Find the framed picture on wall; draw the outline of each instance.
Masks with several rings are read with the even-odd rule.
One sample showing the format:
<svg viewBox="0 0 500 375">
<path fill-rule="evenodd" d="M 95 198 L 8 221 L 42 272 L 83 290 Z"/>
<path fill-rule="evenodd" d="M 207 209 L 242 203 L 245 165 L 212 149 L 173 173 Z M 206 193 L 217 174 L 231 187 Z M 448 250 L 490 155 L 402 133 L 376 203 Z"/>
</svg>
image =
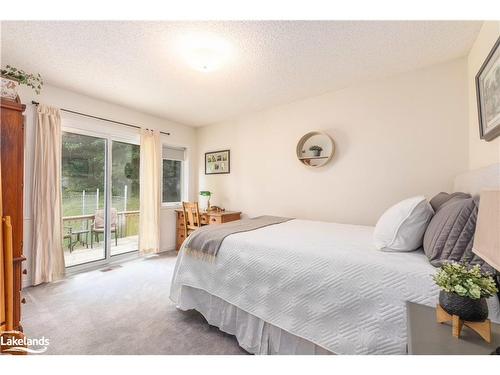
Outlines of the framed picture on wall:
<svg viewBox="0 0 500 375">
<path fill-rule="evenodd" d="M 500 37 L 496 42 L 476 76 L 476 90 L 479 121 L 480 138 L 485 140 L 490 141 L 500 135 L 500 50 L 499 46 L 500 42 Z"/>
<path fill-rule="evenodd" d="M 224 150 L 222 151 L 209 152 L 205 153 L 205 175 L 214 174 L 226 174 L 230 173 L 230 150 Z"/>
</svg>

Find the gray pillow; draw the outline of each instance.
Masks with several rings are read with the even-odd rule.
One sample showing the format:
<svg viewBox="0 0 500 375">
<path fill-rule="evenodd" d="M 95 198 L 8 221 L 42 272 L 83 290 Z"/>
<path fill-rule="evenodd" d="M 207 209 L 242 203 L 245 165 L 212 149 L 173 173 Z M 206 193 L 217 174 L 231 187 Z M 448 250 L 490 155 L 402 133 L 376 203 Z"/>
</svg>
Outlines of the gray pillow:
<svg viewBox="0 0 500 375">
<path fill-rule="evenodd" d="M 472 248 L 476 224 L 479 200 L 478 198 L 466 198 L 462 196 L 455 196 L 439 206 L 437 211 L 431 220 L 425 233 L 423 243 L 424 251 L 429 259 L 431 264 L 438 267 L 448 261 L 462 262 L 467 263 L 472 265 L 479 264 L 484 272 L 494 273 L 493 268 L 472 252 Z"/>
<path fill-rule="evenodd" d="M 444 192 L 440 192 L 429 201 L 435 213 L 436 212 L 437 212 L 442 205 L 449 201 L 453 199 L 467 198 L 471 198 L 471 195 L 466 193 L 460 192 L 456 192 L 451 194 Z"/>
</svg>

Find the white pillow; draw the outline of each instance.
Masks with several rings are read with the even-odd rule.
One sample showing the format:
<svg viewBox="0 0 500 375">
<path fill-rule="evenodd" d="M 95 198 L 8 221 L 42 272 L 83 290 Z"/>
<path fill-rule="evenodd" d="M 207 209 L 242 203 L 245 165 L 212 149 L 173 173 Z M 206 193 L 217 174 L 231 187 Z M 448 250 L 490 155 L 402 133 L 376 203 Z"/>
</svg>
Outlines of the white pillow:
<svg viewBox="0 0 500 375">
<path fill-rule="evenodd" d="M 382 214 L 377 223 L 373 235 L 375 247 L 380 250 L 402 252 L 415 250 L 422 246 L 424 234 L 428 224 L 434 213 L 432 207 L 423 196 L 416 196 L 399 202 L 391 207 Z"/>
</svg>

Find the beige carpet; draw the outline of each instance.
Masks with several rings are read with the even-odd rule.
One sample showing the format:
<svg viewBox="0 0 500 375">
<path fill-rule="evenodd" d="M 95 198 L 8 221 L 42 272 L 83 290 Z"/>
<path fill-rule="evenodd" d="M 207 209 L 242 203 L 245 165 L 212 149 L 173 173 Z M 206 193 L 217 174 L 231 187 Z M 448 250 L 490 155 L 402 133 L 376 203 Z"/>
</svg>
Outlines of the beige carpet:
<svg viewBox="0 0 500 375">
<path fill-rule="evenodd" d="M 27 301 L 23 308 L 23 321 L 24 330 L 28 337 L 33 338 L 44 336 L 51 341 L 47 354 L 247 354 L 239 347 L 235 338 L 209 326 L 201 315 L 194 311 L 186 312 L 179 311 L 169 299 L 170 282 L 176 260 L 174 252 L 165 255 L 125 263 L 120 267 L 107 272 L 95 271 L 80 274 L 60 282 L 25 289 L 23 293 Z"/>
</svg>

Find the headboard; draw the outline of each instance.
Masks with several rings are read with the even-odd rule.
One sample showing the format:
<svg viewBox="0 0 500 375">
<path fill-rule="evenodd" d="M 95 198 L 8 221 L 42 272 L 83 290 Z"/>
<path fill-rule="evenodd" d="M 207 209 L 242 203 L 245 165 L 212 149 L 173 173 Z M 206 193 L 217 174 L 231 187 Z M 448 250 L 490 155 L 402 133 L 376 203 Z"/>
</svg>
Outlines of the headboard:
<svg viewBox="0 0 500 375">
<path fill-rule="evenodd" d="M 454 183 L 454 191 L 457 191 L 469 193 L 474 196 L 479 194 L 482 189 L 500 189 L 500 162 L 489 166 L 478 169 L 465 172 L 456 176 Z"/>
</svg>

